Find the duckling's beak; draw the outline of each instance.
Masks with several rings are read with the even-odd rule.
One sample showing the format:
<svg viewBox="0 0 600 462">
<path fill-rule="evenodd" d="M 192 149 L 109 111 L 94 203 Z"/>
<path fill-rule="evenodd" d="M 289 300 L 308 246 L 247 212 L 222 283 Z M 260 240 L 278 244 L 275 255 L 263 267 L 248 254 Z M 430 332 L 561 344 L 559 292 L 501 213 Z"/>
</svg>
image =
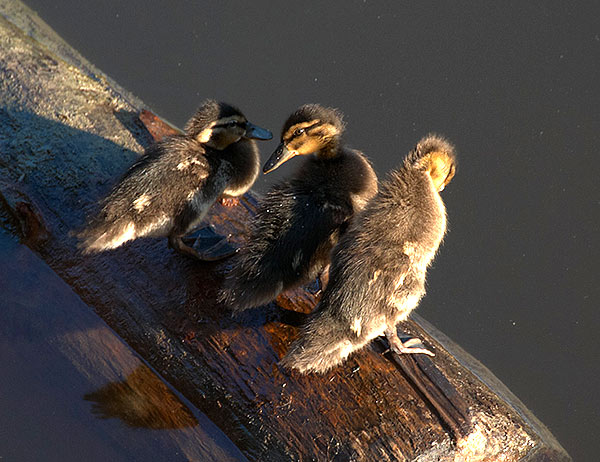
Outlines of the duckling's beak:
<svg viewBox="0 0 600 462">
<path fill-rule="evenodd" d="M 265 174 L 277 169 L 281 164 L 298 154 L 294 151 L 290 151 L 285 145 L 285 143 L 281 143 L 265 164 L 263 167 L 263 171 Z"/>
<path fill-rule="evenodd" d="M 246 138 L 265 140 L 269 140 L 273 137 L 272 133 L 268 130 L 257 126 L 247 121 L 246 126 L 246 132 L 244 136 Z"/>
</svg>

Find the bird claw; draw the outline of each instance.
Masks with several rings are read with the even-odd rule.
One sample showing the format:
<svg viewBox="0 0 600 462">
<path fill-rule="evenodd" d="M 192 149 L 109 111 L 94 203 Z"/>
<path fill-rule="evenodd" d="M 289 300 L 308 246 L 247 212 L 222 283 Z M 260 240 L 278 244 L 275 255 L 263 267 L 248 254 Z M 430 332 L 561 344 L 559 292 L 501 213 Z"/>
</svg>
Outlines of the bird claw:
<svg viewBox="0 0 600 462">
<path fill-rule="evenodd" d="M 309 289 L 310 293 L 317 298 L 321 296 L 328 284 L 329 280 L 329 271 L 330 265 L 327 265 L 319 274 L 316 278 L 314 282 Z"/>
<path fill-rule="evenodd" d="M 433 357 L 435 354 L 429 350 L 425 348 L 416 347 L 410 346 L 406 346 L 406 343 L 405 343 L 398 347 L 392 347 L 392 350 L 398 354 L 425 354 Z M 422 345 L 421 341 L 417 337 L 410 340 L 413 340 L 417 343 Z"/>
<path fill-rule="evenodd" d="M 388 329 L 385 333 L 392 351 L 398 354 L 425 354 L 433 357 L 435 354 L 426 348 L 420 339 L 416 337 L 403 336 L 404 341 L 399 338 L 394 327 L 394 329 Z"/>
<path fill-rule="evenodd" d="M 168 247 L 174 250 L 179 253 L 193 258 L 200 259 L 199 255 L 193 248 L 186 245 L 180 237 L 170 237 L 168 241 Z"/>
</svg>

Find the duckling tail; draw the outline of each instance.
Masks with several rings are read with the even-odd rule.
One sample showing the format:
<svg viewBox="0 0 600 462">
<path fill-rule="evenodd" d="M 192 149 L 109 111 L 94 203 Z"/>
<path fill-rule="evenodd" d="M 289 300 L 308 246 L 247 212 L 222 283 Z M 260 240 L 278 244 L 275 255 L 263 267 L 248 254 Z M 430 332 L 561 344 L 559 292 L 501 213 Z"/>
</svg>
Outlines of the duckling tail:
<svg viewBox="0 0 600 462">
<path fill-rule="evenodd" d="M 323 373 L 344 361 L 350 353 L 362 346 L 363 342 L 356 336 L 349 333 L 348 328 L 333 317 L 326 311 L 315 311 L 302 329 L 299 338 L 292 343 L 287 353 L 279 363 L 284 367 L 290 369 L 296 369 L 302 373 L 316 372 Z"/>
<path fill-rule="evenodd" d="M 103 222 L 91 225 L 74 235 L 79 239 L 78 247 L 83 254 L 89 254 L 116 248 L 128 241 L 136 238 L 136 229 L 135 224 L 130 220 L 124 219 L 111 223 Z"/>
<path fill-rule="evenodd" d="M 234 312 L 240 312 L 252 308 L 264 305 L 274 300 L 283 289 L 283 283 L 275 278 L 259 278 L 261 280 L 231 276 L 225 282 L 224 286 L 220 291 L 218 297 L 219 302 L 231 307 Z"/>
</svg>

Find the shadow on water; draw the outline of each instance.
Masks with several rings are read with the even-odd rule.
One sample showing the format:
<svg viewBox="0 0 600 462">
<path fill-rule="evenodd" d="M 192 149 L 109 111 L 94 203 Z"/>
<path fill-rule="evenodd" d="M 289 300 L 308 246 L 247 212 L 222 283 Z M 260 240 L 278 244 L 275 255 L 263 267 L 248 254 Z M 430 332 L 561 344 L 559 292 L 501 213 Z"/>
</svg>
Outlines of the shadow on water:
<svg viewBox="0 0 600 462">
<path fill-rule="evenodd" d="M 3 307 L 0 311 L 0 388 L 3 413 L 10 416 L 11 426 L 0 433 L 0 444 L 4 449 L 2 455 L 11 460 L 121 460 L 126 461 L 149 460 L 245 460 L 237 448 L 211 421 L 174 392 L 149 368 L 72 292 L 71 288 L 27 248 L 17 243 L 14 238 L 2 230 L 0 238 L 0 291 L 3 296 Z M 128 430 L 110 418 L 118 418 L 133 430 Z M 139 432 L 140 428 L 152 429 L 153 433 Z M 69 431 L 56 431 L 64 427 Z M 96 388 L 91 394 L 85 391 Z"/>
<path fill-rule="evenodd" d="M 190 427 L 197 425 L 198 421 L 183 402 L 144 364 L 137 368 L 123 381 L 112 382 L 91 393 L 85 394 L 84 399 L 93 403 L 92 410 L 96 416 L 103 419 L 118 418 L 131 427 L 137 427 L 153 429 L 172 429 Z"/>
</svg>

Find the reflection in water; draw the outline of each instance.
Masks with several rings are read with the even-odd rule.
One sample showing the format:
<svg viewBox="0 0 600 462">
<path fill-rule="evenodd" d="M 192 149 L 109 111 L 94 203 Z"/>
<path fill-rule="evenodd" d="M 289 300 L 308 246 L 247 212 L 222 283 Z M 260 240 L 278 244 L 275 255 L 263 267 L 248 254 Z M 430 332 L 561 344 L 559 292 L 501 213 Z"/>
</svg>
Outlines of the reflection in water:
<svg viewBox="0 0 600 462">
<path fill-rule="evenodd" d="M 119 418 L 129 426 L 156 429 L 172 429 L 196 426 L 198 422 L 186 406 L 161 380 L 158 376 L 146 366 L 142 365 L 129 375 L 125 381 L 115 382 L 110 383 L 97 390 L 84 396 L 85 400 L 93 402 L 92 412 L 101 419 Z"/>
</svg>

